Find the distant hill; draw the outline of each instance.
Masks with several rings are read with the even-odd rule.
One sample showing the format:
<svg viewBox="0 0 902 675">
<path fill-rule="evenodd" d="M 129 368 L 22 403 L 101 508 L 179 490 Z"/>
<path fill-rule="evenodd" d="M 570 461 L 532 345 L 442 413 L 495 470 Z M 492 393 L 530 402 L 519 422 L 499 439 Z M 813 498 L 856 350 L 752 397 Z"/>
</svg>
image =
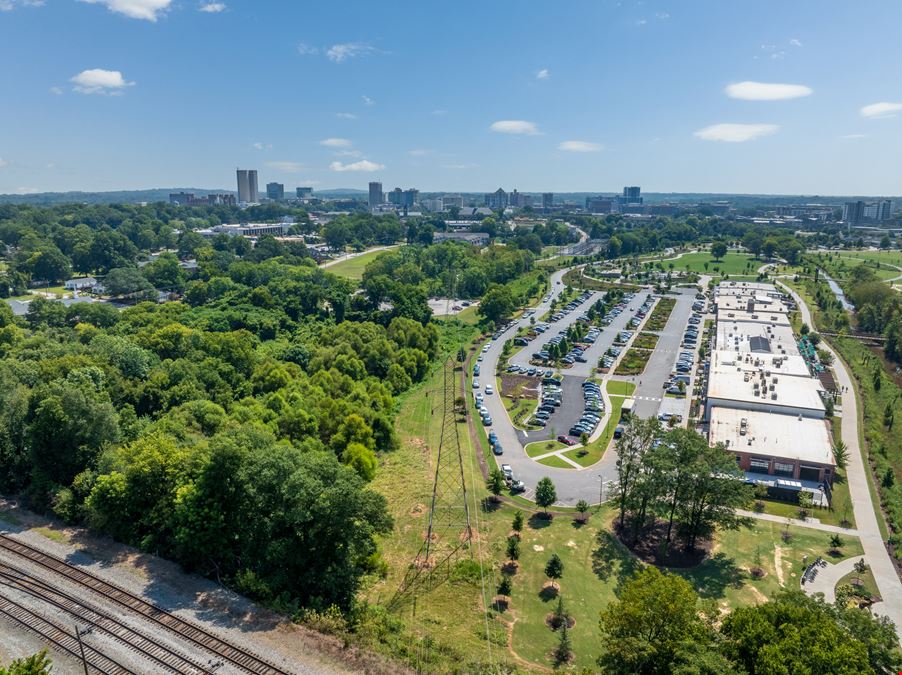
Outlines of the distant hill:
<svg viewBox="0 0 902 675">
<path fill-rule="evenodd" d="M 325 199 L 339 198 L 344 197 L 357 197 L 365 195 L 368 195 L 368 191 L 364 190 L 347 188 L 334 188 L 336 189 L 318 190 L 314 190 L 314 196 Z"/>
</svg>

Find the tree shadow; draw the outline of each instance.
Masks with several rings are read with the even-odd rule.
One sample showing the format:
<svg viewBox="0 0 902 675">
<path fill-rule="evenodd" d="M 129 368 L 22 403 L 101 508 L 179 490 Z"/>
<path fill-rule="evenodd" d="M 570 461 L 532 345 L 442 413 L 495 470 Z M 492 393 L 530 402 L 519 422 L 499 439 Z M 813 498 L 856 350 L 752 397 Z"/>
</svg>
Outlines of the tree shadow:
<svg viewBox="0 0 902 675">
<path fill-rule="evenodd" d="M 530 528 L 535 530 L 547 528 L 552 524 L 553 519 L 550 514 L 546 514 L 541 512 L 539 513 L 533 513 L 527 521 Z"/>
<path fill-rule="evenodd" d="M 482 501 L 481 507 L 483 512 L 489 513 L 493 513 L 501 508 L 502 504 L 501 500 L 496 500 L 490 497 L 485 497 Z"/>
<path fill-rule="evenodd" d="M 676 570 L 692 582 L 693 582 L 700 597 L 704 599 L 718 599 L 723 597 L 727 588 L 738 589 L 742 587 L 746 578 L 745 573 L 735 564 L 735 560 L 722 552 L 718 552 L 705 560 L 698 566 L 690 570 Z"/>
<path fill-rule="evenodd" d="M 596 537 L 596 547 L 592 552 L 592 570 L 600 580 L 606 582 L 613 578 L 616 579 L 618 588 L 637 571 L 639 564 L 638 559 L 608 531 L 600 531 Z"/>
<path fill-rule="evenodd" d="M 559 589 L 550 585 L 546 585 L 542 589 L 538 594 L 539 598 L 544 602 L 547 603 L 557 598 L 559 594 Z"/>
</svg>

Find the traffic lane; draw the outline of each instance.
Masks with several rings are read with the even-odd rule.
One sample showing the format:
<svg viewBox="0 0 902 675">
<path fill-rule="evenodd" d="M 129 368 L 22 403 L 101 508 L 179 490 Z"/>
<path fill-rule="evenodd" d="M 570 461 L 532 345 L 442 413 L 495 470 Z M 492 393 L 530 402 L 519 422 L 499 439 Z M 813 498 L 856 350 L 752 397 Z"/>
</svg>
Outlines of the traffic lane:
<svg viewBox="0 0 902 675">
<path fill-rule="evenodd" d="M 584 400 L 582 386 L 583 378 L 565 375 L 561 384 L 562 396 L 562 404 L 551 416 L 544 428 L 538 430 L 525 432 L 517 429 L 518 438 L 523 446 L 532 442 L 548 440 L 567 433 L 570 428 L 580 419 L 584 410 Z"/>
<path fill-rule="evenodd" d="M 676 303 L 667 323 L 661 332 L 655 349 L 642 375 L 635 378 L 637 383 L 635 411 L 637 416 L 645 418 L 657 416 L 664 396 L 664 384 L 669 378 L 681 350 L 682 336 L 692 311 L 691 309 L 695 292 L 682 292 L 690 289 L 680 289 L 680 293 L 676 298 Z"/>
</svg>

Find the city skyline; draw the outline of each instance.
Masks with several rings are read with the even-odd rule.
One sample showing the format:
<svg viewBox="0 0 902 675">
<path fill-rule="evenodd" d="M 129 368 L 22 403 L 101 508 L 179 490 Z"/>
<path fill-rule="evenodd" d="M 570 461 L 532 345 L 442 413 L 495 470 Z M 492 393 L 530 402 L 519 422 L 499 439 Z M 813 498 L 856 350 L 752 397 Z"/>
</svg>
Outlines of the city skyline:
<svg viewBox="0 0 902 675">
<path fill-rule="evenodd" d="M 615 192 L 618 185 L 641 183 L 646 191 L 757 194 L 888 195 L 902 193 L 894 160 L 902 151 L 902 91 L 896 79 L 902 48 L 891 40 L 872 41 L 872 25 L 898 25 L 902 8 L 888 1 L 872 3 L 866 13 L 852 6 L 823 7 L 810 0 L 790 5 L 766 1 L 751 7 L 726 7 L 711 0 L 684 7 L 667 2 L 579 3 L 526 10 L 511 1 L 460 9 L 479 20 L 443 22 L 438 9 L 407 2 L 375 15 L 361 2 L 297 8 L 269 1 L 177 4 L 168 0 L 0 2 L 0 22 L 9 29 L 0 51 L 8 62 L 29 62 L 29 69 L 9 69 L 0 77 L 16 103 L 0 110 L 0 125 L 13 132 L 0 139 L 0 194 L 76 190 L 95 191 L 206 186 L 231 189 L 234 166 L 256 166 L 263 181 L 318 189 L 362 188 L 371 181 L 434 192 L 480 193 L 504 184 L 528 192 Z"/>
</svg>

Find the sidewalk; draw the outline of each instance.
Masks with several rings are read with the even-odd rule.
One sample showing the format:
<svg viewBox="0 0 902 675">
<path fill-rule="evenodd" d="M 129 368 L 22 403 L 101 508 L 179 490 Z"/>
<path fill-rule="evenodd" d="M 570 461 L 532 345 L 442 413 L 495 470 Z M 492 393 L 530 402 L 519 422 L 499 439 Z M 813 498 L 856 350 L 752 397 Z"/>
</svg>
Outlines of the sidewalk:
<svg viewBox="0 0 902 675">
<path fill-rule="evenodd" d="M 842 425 L 842 439 L 849 449 L 849 462 L 846 470 L 855 519 L 867 562 L 871 569 L 883 600 L 879 607 L 872 608 L 873 613 L 888 616 L 895 624 L 897 633 L 902 640 L 902 584 L 884 544 L 871 498 L 863 455 L 859 440 L 858 394 L 846 365 L 835 351 L 824 341 L 821 345 L 834 355 L 834 367 L 837 383 L 854 395 L 846 394 L 843 398 Z M 799 296 L 787 286 L 777 281 L 780 286 L 795 299 L 801 312 L 803 321 L 814 329 L 810 311 Z"/>
</svg>

